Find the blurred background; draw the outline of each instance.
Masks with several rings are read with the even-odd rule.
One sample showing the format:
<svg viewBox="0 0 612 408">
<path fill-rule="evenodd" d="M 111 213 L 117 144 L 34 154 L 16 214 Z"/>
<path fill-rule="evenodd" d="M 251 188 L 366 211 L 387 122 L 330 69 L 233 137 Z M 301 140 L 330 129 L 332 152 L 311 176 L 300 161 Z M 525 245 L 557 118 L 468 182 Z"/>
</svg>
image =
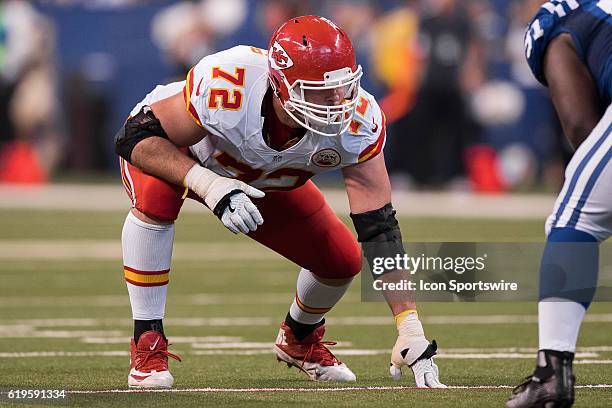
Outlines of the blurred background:
<svg viewBox="0 0 612 408">
<path fill-rule="evenodd" d="M 0 2 L 0 183 L 38 184 L 53 181 L 119 181 L 118 162 L 113 150 L 113 136 L 133 106 L 158 84 L 183 79 L 190 66 L 209 54 L 241 43 L 266 48 L 270 35 L 282 22 L 296 15 L 319 14 L 334 20 L 350 34 L 365 72 L 361 86 L 376 96 L 388 118 L 388 135 L 385 153 L 395 190 L 425 190 L 438 189 L 492 193 L 510 191 L 558 191 L 562 182 L 563 166 L 571 156 L 545 89 L 534 80 L 523 56 L 523 32 L 541 0 L 334 0 L 200 0 L 196 1 L 74 0 L 4 1 Z M 321 183 L 336 183 L 338 174 L 320 179 Z"/>
<path fill-rule="evenodd" d="M 406 242 L 544 242 L 544 223 L 562 183 L 563 168 L 570 155 L 546 90 L 533 79 L 523 55 L 523 34 L 528 21 L 543 0 L 200 0 L 196 1 L 140 0 L 0 0 L 0 390 L 21 389 L 117 390 L 125 387 L 132 323 L 124 278 L 120 234 L 130 204 L 121 184 L 112 138 L 131 110 L 155 85 L 183 79 L 187 70 L 204 56 L 241 43 L 266 48 L 271 34 L 282 22 L 297 15 L 319 14 L 335 20 L 351 35 L 366 74 L 361 85 L 376 96 L 389 121 L 386 156 L 394 188 L 393 201 Z M 419 406 L 491 406 L 504 404 L 510 388 L 532 368 L 538 330 L 536 302 L 419 302 L 419 311 L 429 337 L 438 339 L 442 380 L 449 385 L 485 387 L 475 392 L 463 388 L 442 393 L 368 391 L 333 393 L 261 393 L 261 388 L 313 387 L 299 371 L 278 366 L 270 347 L 295 289 L 297 266 L 242 235 L 234 236 L 202 204 L 188 199 L 177 222 L 165 326 L 183 363 L 171 366 L 180 390 L 208 387 L 224 392 L 218 394 L 177 394 L 156 400 L 159 406 L 270 406 L 318 402 L 322 406 Z M 397 336 L 393 319 L 385 304 L 361 301 L 361 287 L 357 281 L 329 317 L 328 338 L 340 341 L 334 351 L 357 372 L 363 387 L 411 385 L 411 377 L 401 384 L 388 377 L 389 351 Z M 612 302 L 594 302 L 582 325 L 575 371 L 583 387 L 576 392 L 583 407 L 612 407 L 612 371 L 603 365 L 612 363 Z M 151 397 L 121 393 L 70 395 L 71 406 L 151 406 Z M 338 171 L 317 179 L 331 207 L 351 229 L 349 209 Z M 225 393 L 254 386 L 257 393 Z M 511 253 L 519 265 L 524 253 Z"/>
</svg>

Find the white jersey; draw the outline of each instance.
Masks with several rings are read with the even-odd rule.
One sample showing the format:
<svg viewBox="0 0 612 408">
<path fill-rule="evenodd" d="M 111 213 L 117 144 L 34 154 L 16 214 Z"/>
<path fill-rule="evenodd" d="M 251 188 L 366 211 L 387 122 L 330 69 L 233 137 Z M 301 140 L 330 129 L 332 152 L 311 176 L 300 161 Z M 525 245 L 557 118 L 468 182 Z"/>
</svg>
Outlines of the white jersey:
<svg viewBox="0 0 612 408">
<path fill-rule="evenodd" d="M 159 86 L 134 108 L 132 114 L 137 113 L 142 106 L 170 96 L 182 91 L 186 102 L 186 108 L 195 122 L 210 134 L 198 143 L 190 147 L 190 151 L 200 164 L 222 176 L 239 179 L 257 188 L 265 190 L 286 190 L 298 187 L 316 174 L 366 161 L 378 155 L 384 147 L 386 134 L 384 114 L 372 96 L 360 88 L 359 99 L 354 118 L 348 130 L 336 137 L 323 136 L 309 131 L 294 145 L 282 151 L 277 151 L 266 144 L 262 133 L 264 119 L 261 113 L 262 103 L 269 86 L 266 50 L 247 46 L 237 46 L 204 58 L 188 73 L 186 81 Z"/>
</svg>

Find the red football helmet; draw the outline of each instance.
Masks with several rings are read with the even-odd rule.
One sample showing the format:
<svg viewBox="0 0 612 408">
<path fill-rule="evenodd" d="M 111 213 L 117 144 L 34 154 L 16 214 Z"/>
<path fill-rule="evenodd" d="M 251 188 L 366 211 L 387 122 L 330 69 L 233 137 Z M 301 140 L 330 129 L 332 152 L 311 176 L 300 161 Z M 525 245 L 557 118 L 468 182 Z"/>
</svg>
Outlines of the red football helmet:
<svg viewBox="0 0 612 408">
<path fill-rule="evenodd" d="M 323 136 L 336 136 L 347 130 L 354 115 L 362 70 L 356 63 L 355 52 L 350 40 L 344 31 L 328 19 L 317 16 L 300 16 L 285 22 L 272 36 L 268 52 L 268 65 L 271 84 L 276 94 L 280 99 L 285 110 L 294 120 L 307 129 Z"/>
</svg>

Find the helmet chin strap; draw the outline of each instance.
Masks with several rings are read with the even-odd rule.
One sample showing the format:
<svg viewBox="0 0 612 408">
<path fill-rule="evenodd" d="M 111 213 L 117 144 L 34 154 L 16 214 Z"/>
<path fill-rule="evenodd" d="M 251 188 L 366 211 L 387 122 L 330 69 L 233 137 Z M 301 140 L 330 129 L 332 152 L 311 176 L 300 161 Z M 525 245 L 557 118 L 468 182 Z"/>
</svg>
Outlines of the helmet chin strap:
<svg viewBox="0 0 612 408">
<path fill-rule="evenodd" d="M 342 124 L 338 124 L 338 131 L 334 133 L 328 133 L 318 130 L 314 126 L 309 124 L 308 118 L 301 118 L 295 113 L 296 109 L 290 101 L 287 101 L 283 106 L 286 113 L 297 123 L 301 126 L 310 131 L 314 133 L 322 136 L 331 137 L 336 137 L 338 136 L 347 130 L 350 124 L 350 120 L 343 126 L 339 126 Z"/>
<path fill-rule="evenodd" d="M 291 85 L 281 71 L 281 78 L 289 94 L 289 99 L 283 102 L 284 98 L 280 96 L 279 91 L 272 80 L 272 85 L 277 99 L 287 116 L 300 126 L 318 135 L 330 137 L 335 137 L 347 131 L 354 116 L 357 100 L 356 94 L 348 104 L 329 106 L 306 101 L 305 90 L 321 91 L 330 90 L 345 86 L 351 95 L 359 89 L 359 80 L 362 75 L 362 69 L 359 65 L 356 71 L 352 72 L 351 68 L 344 68 L 324 73 L 324 80 L 319 81 L 309 80 L 297 80 Z M 331 127 L 335 129 L 331 132 L 324 132 Z M 299 93 L 295 92 L 295 86 L 299 86 Z M 286 123 L 289 127 L 291 124 Z"/>
</svg>

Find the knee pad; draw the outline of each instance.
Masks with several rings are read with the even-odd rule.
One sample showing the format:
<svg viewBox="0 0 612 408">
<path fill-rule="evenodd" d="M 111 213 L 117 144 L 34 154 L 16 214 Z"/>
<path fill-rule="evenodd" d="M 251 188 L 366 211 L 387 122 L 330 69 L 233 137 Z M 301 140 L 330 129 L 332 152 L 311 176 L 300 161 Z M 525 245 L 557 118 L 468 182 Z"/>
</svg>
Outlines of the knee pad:
<svg viewBox="0 0 612 408">
<path fill-rule="evenodd" d="M 150 106 L 143 106 L 139 112 L 134 116 L 127 119 L 125 125 L 115 134 L 115 150 L 117 154 L 128 162 L 132 164 L 131 157 L 132 151 L 139 142 L 147 138 L 156 136 L 168 139 L 168 136 L 161 125 Z"/>
</svg>

